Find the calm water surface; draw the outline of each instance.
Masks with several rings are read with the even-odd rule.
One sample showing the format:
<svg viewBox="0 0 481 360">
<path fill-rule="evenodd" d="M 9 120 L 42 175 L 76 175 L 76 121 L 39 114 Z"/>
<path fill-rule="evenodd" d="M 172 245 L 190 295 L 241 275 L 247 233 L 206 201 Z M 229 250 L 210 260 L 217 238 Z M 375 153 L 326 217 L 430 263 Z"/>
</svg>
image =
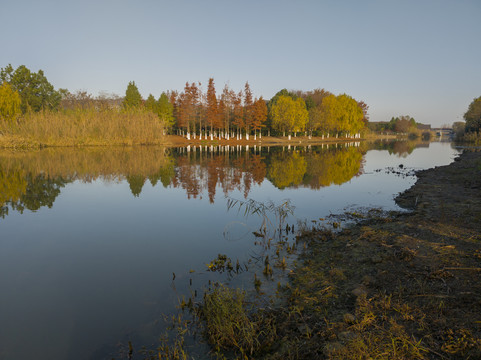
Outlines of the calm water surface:
<svg viewBox="0 0 481 360">
<path fill-rule="evenodd" d="M 153 343 L 162 329 L 158 323 L 162 313 L 173 311 L 180 290 L 175 284 L 187 283 L 191 270 L 202 271 L 207 263 L 220 253 L 246 260 L 255 242 L 251 231 L 258 229 L 259 220 L 252 216 L 247 219 L 235 211 L 227 211 L 227 199 L 271 201 L 277 204 L 288 198 L 295 207 L 295 216 L 289 220 L 311 220 L 352 209 L 367 207 L 397 208 L 392 197 L 414 184 L 415 179 L 407 170 L 428 168 L 450 163 L 458 152 L 448 143 L 353 143 L 349 146 L 244 148 L 197 147 L 168 149 L 162 148 L 69 149 L 28 152 L 0 152 L 0 359 L 94 359 L 111 358 L 120 344 L 130 340 L 144 344 Z"/>
</svg>

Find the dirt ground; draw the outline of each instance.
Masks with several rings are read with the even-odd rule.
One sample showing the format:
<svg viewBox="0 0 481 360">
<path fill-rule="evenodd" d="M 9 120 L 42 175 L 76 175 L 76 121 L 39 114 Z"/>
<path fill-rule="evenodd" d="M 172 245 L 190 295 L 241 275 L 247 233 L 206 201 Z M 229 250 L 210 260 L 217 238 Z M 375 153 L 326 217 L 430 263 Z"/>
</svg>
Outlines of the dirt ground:
<svg viewBox="0 0 481 360">
<path fill-rule="evenodd" d="M 357 223 L 336 233 L 319 227 L 300 234 L 297 240 L 306 247 L 291 275 L 291 283 L 285 291 L 287 302 L 286 308 L 277 312 L 278 334 L 279 340 L 266 357 L 270 359 L 292 358 L 369 359 L 481 359 L 481 152 L 465 152 L 450 165 L 418 172 L 418 183 L 395 199 L 399 205 L 413 211 L 407 213 L 395 212 L 384 214 L 374 210 L 367 214 L 352 214 Z"/>
</svg>

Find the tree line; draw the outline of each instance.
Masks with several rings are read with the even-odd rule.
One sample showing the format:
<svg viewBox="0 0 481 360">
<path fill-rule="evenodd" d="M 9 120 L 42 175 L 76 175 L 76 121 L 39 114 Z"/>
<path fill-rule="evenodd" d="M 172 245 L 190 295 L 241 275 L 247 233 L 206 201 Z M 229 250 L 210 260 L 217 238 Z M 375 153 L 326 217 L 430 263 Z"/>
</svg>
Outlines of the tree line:
<svg viewBox="0 0 481 360">
<path fill-rule="evenodd" d="M 300 134 L 310 137 L 314 135 L 325 137 L 335 136 L 360 137 L 360 132 L 368 122 L 368 107 L 363 101 L 357 101 L 347 94 L 335 95 L 323 89 L 317 89 L 310 91 L 289 91 L 283 88 L 268 101 L 261 96 L 255 98 L 247 81 L 242 90 L 236 91 L 225 85 L 220 95 L 216 92 L 214 79 L 210 78 L 205 92 L 200 82 L 186 83 L 183 91 L 164 91 L 157 99 L 151 94 L 144 100 L 134 81 L 129 82 L 124 97 L 106 94 L 95 97 L 84 91 L 71 92 L 66 89 L 57 90 L 49 83 L 42 70 L 35 73 L 23 65 L 15 69 L 10 65 L 0 70 L 0 117 L 7 123 L 14 123 L 27 113 L 37 113 L 41 111 L 50 111 L 85 110 L 89 109 L 117 111 L 143 111 L 155 114 L 163 124 L 164 133 L 177 134 L 192 139 L 248 139 L 271 135 L 296 136 Z"/>
<path fill-rule="evenodd" d="M 360 132 L 368 122 L 368 107 L 363 101 L 357 101 L 348 95 L 342 94 L 337 96 L 323 89 L 316 89 L 312 91 L 289 91 L 283 88 L 269 100 L 265 100 L 262 96 L 258 98 L 253 96 L 249 83 L 245 83 L 244 88 L 238 92 L 225 85 L 220 95 L 216 93 L 214 78 L 209 78 L 207 91 L 203 92 L 200 82 L 186 83 L 183 92 L 170 91 L 161 95 L 168 98 L 173 112 L 168 112 L 169 126 L 176 134 L 192 139 L 236 138 L 238 140 L 262 137 L 263 133 L 270 136 L 271 132 L 277 135 L 289 136 L 301 133 L 310 137 L 314 134 L 320 136 L 344 136 L 354 138 L 360 138 Z M 134 83 L 129 83 L 124 102 L 138 106 L 143 106 L 140 94 Z M 155 106 L 155 98 L 150 94 L 145 104 Z"/>
</svg>

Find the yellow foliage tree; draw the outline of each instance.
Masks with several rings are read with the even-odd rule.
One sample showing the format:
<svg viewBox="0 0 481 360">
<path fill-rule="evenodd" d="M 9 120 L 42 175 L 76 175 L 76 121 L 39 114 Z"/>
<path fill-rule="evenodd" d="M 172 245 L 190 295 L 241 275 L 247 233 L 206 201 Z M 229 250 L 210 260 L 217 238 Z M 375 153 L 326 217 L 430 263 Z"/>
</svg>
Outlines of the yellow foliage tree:
<svg viewBox="0 0 481 360">
<path fill-rule="evenodd" d="M 0 89 L 0 118 L 8 122 L 15 120 L 17 116 L 21 114 L 21 109 L 20 107 L 21 103 L 21 99 L 19 94 L 16 90 L 15 92 L 8 83 L 4 82 Z"/>
<path fill-rule="evenodd" d="M 322 125 L 320 128 L 337 133 L 354 134 L 358 133 L 363 128 L 364 124 L 363 119 L 364 115 L 362 109 L 359 107 L 357 102 L 351 97 L 345 94 L 334 96 L 332 94 L 324 98 L 320 107 Z"/>
<path fill-rule="evenodd" d="M 342 94 L 336 97 L 340 111 L 339 118 L 339 131 L 342 132 L 352 134 L 358 133 L 364 126 L 363 117 L 364 119 L 364 114 L 362 110 L 359 106 L 356 100 L 346 94 Z"/>
<path fill-rule="evenodd" d="M 285 133 L 286 131 L 290 132 L 298 132 L 304 130 L 309 118 L 309 114 L 306 108 L 305 101 L 301 98 L 293 99 L 289 96 L 281 95 L 271 109 L 272 126 L 276 129 Z"/>
</svg>

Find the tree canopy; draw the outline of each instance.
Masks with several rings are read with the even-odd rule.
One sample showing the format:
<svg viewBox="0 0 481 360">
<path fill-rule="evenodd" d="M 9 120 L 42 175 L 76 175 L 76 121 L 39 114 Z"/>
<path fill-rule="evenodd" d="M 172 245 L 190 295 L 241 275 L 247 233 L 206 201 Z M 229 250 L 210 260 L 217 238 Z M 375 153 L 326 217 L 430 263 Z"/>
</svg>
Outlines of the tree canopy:
<svg viewBox="0 0 481 360">
<path fill-rule="evenodd" d="M 364 126 L 363 117 L 364 119 L 364 114 L 361 108 L 353 98 L 345 94 L 342 94 L 337 96 L 330 94 L 323 99 L 320 107 L 321 115 L 319 118 L 321 122 L 320 128 L 337 132 L 346 133 L 358 133 Z"/>
<path fill-rule="evenodd" d="M 170 102 L 168 96 L 164 93 L 162 93 L 157 102 L 157 114 L 167 128 L 169 128 L 173 126 L 174 125 L 173 106 Z"/>
<path fill-rule="evenodd" d="M 467 111 L 464 115 L 464 119 L 466 120 L 466 124 L 465 128 L 466 132 L 475 132 L 479 133 L 481 126 L 481 96 L 476 98 L 471 102 Z"/>
<path fill-rule="evenodd" d="M 280 131 L 296 132 L 303 131 L 308 120 L 308 112 L 306 108 L 305 102 L 301 97 L 294 100 L 291 96 L 281 95 L 272 106 L 271 110 L 272 126 L 276 129 Z"/>
<path fill-rule="evenodd" d="M 128 85 L 126 90 L 126 94 L 123 102 L 123 106 L 126 108 L 137 108 L 141 106 L 142 102 L 142 98 L 140 93 L 134 81 L 130 81 Z"/>
<path fill-rule="evenodd" d="M 60 93 L 54 89 L 53 85 L 49 83 L 42 70 L 40 70 L 36 73 L 31 71 L 24 65 L 20 65 L 15 71 L 10 64 L 0 70 L 0 82 L 6 82 L 20 95 L 21 101 L 20 108 L 24 114 L 29 109 L 35 111 L 39 111 L 42 109 L 56 109 L 60 103 L 61 97 Z"/>
</svg>

